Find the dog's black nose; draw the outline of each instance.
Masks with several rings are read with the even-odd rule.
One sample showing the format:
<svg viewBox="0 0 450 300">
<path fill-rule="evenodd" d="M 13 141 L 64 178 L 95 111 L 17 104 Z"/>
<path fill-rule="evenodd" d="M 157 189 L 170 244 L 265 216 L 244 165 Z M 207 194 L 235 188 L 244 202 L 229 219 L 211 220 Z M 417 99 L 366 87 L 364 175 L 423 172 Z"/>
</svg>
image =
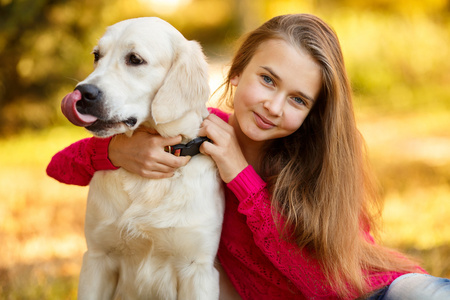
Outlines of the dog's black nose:
<svg viewBox="0 0 450 300">
<path fill-rule="evenodd" d="M 88 102 L 84 104 L 90 105 L 88 103 L 98 102 L 101 98 L 102 94 L 101 90 L 94 85 L 90 84 L 83 84 L 78 86 L 75 89 L 80 91 L 82 96 L 81 100 L 86 102 Z"/>
</svg>

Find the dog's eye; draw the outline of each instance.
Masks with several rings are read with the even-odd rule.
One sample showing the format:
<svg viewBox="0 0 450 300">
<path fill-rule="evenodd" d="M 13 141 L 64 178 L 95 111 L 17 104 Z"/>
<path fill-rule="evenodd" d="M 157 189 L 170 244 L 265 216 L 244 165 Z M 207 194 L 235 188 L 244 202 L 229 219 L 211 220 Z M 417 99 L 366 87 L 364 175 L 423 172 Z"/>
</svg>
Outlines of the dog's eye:
<svg viewBox="0 0 450 300">
<path fill-rule="evenodd" d="M 100 55 L 98 51 L 94 51 L 93 53 L 94 57 L 94 63 L 98 62 L 100 58 Z"/>
<path fill-rule="evenodd" d="M 132 53 L 133 54 L 129 54 L 127 58 L 127 64 L 132 65 L 140 65 L 145 63 L 145 62 L 141 57 L 137 55 Z"/>
</svg>

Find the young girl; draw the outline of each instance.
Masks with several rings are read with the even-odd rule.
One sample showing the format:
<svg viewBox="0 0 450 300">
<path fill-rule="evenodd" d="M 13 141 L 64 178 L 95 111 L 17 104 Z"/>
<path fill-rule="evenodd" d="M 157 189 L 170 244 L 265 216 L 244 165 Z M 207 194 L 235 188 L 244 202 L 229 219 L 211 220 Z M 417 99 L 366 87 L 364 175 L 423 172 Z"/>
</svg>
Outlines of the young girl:
<svg viewBox="0 0 450 300">
<path fill-rule="evenodd" d="M 233 113 L 229 115 L 217 109 L 210 109 L 211 115 L 203 121 L 200 135 L 207 136 L 213 141 L 202 143 L 201 152 L 213 158 L 226 185 L 226 208 L 218 258 L 226 276 L 221 279 L 222 283 L 229 281 L 242 299 L 353 299 L 359 297 L 370 297 L 374 299 L 450 299 L 450 285 L 448 280 L 425 275 L 422 269 L 404 256 L 376 244 L 371 234 L 376 233 L 375 221 L 381 205 L 366 165 L 362 138 L 357 130 L 353 111 L 351 90 L 337 36 L 329 26 L 315 16 L 301 14 L 275 17 L 247 35 L 234 57 L 226 80 L 224 97 L 233 108 Z M 176 169 L 188 163 L 189 158 L 174 156 L 164 151 L 164 146 L 180 143 L 181 137 L 164 139 L 154 133 L 140 130 L 130 138 L 120 135 L 110 139 L 91 138 L 79 141 L 55 155 L 47 170 L 49 175 L 64 183 L 87 185 L 96 170 L 111 170 L 120 167 L 149 178 L 160 178 L 172 176 Z M 223 289 L 220 295 L 226 299 Z"/>
</svg>

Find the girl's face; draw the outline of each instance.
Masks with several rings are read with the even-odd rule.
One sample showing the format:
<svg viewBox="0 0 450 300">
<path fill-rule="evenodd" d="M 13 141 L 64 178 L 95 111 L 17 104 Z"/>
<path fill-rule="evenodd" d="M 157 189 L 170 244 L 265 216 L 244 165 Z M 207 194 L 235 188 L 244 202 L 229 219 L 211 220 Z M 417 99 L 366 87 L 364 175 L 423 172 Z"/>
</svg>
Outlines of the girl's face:
<svg viewBox="0 0 450 300">
<path fill-rule="evenodd" d="M 237 123 L 235 127 L 251 140 L 257 142 L 261 142 L 290 135 L 300 127 L 308 114 L 319 94 L 322 83 L 320 67 L 307 52 L 302 49 L 293 46 L 283 40 L 273 39 L 262 43 L 257 50 L 249 63 L 241 74 L 230 79 L 231 84 L 236 87 L 234 101 L 234 119 Z"/>
</svg>

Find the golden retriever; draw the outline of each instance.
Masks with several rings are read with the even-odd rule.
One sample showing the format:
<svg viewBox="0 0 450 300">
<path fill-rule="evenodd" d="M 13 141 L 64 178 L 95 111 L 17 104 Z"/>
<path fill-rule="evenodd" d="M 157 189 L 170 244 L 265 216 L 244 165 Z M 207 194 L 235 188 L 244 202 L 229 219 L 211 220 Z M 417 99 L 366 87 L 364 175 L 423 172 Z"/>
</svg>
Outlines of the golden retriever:
<svg viewBox="0 0 450 300">
<path fill-rule="evenodd" d="M 219 276 L 214 264 L 220 236 L 224 209 L 224 197 L 221 182 L 214 163 L 211 158 L 200 154 L 193 157 L 187 165 L 177 170 L 175 175 L 168 179 L 149 180 L 130 173 L 123 169 L 96 172 L 90 184 L 86 213 L 85 230 L 88 251 L 84 255 L 78 290 L 78 299 L 219 299 Z M 123 21 L 109 27 L 93 51 L 95 58 L 95 70 L 62 100 L 62 109 L 67 118 L 76 125 L 84 127 L 98 137 L 106 137 L 123 132 L 130 136 L 139 125 L 154 128 L 164 137 L 182 135 L 185 143 L 197 137 L 201 122 L 208 114 L 205 104 L 209 96 L 207 65 L 199 43 L 185 39 L 174 27 L 159 18 L 138 18 Z"/>
</svg>

